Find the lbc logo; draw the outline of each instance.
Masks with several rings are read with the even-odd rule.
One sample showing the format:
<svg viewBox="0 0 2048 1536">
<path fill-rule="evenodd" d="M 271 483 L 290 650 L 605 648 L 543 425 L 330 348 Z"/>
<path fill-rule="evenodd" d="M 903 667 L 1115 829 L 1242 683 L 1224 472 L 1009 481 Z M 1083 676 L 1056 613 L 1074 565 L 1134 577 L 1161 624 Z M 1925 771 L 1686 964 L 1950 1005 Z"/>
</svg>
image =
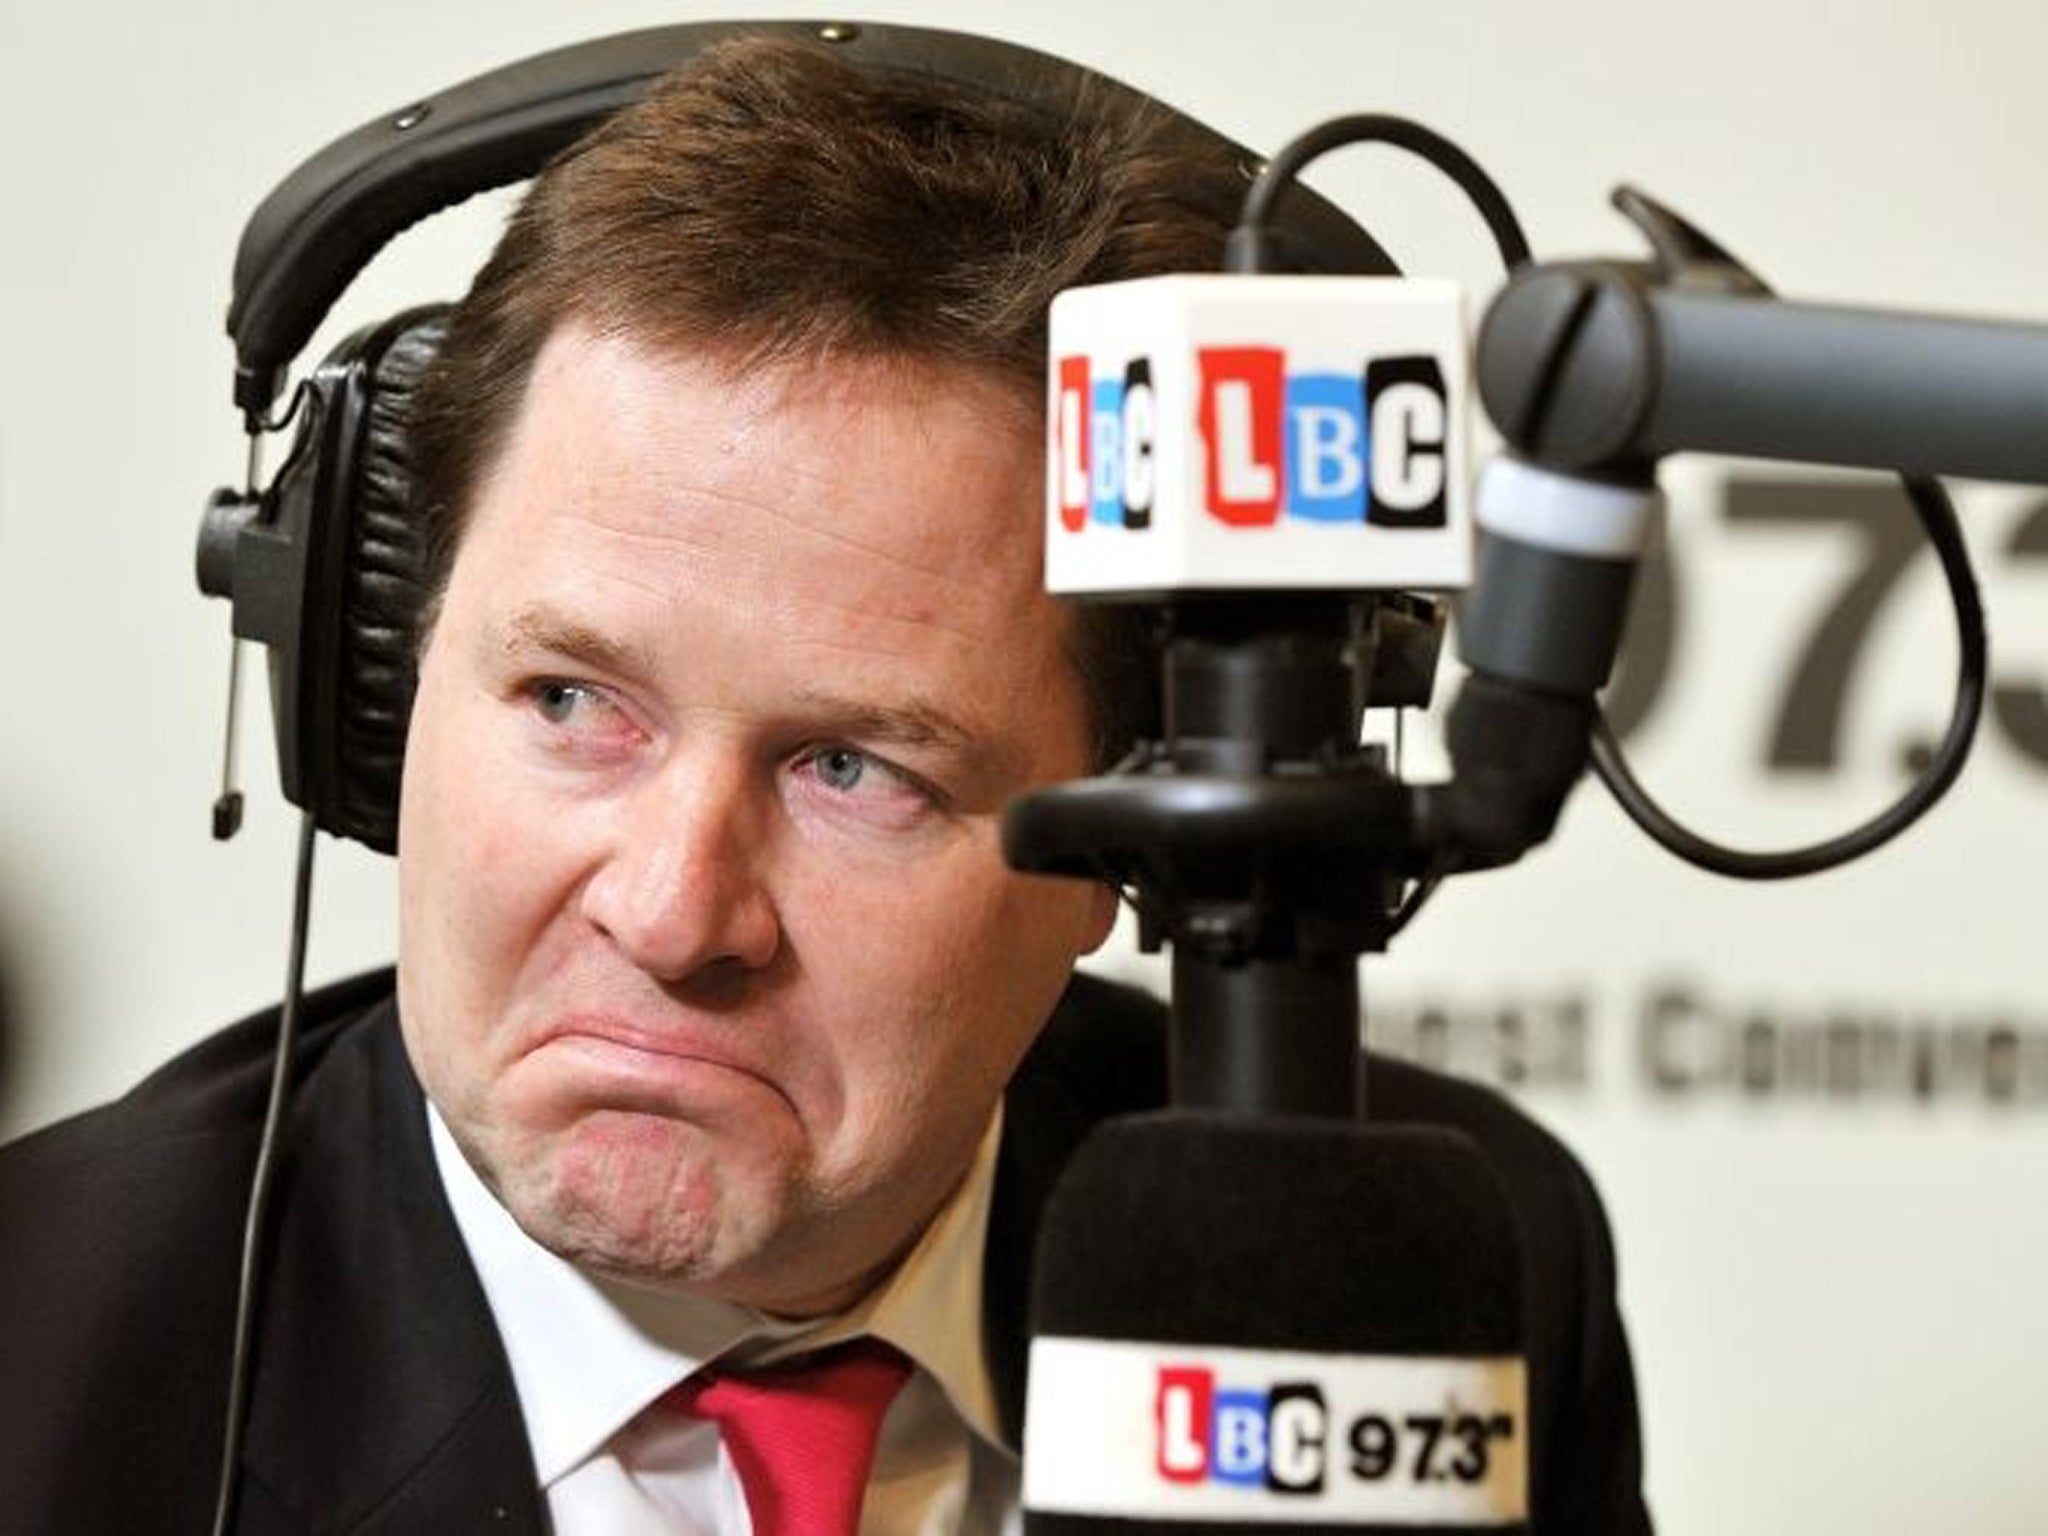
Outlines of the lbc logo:
<svg viewBox="0 0 2048 1536">
<path fill-rule="evenodd" d="M 1448 406 L 1443 372 L 1434 356 L 1419 354 L 1374 358 L 1357 372 L 1287 372 L 1283 348 L 1236 346 L 1196 349 L 1194 428 L 1198 429 L 1203 508 L 1217 522 L 1243 528 L 1269 527 L 1285 516 L 1323 523 L 1365 523 L 1388 528 L 1443 528 L 1446 524 Z M 1061 526 L 1073 533 L 1092 523 L 1137 530 L 1150 527 L 1163 464 L 1195 466 L 1181 422 L 1160 418 L 1161 387 L 1150 358 L 1134 357 L 1118 372 L 1094 376 L 1087 356 L 1065 356 L 1057 363 L 1056 456 Z"/>
<path fill-rule="evenodd" d="M 1315 1494 L 1323 1491 L 1328 1415 L 1322 1390 L 1310 1383 L 1279 1383 L 1265 1389 L 1219 1388 L 1212 1370 L 1188 1367 L 1160 1369 L 1155 1407 L 1158 1436 L 1157 1470 L 1164 1479 L 1178 1483 L 1220 1482 L 1290 1494 Z"/>
<path fill-rule="evenodd" d="M 1057 421 L 1062 525 L 1070 532 L 1079 532 L 1088 521 L 1139 529 L 1149 526 L 1156 482 L 1154 470 L 1156 411 L 1150 360 L 1142 357 L 1128 362 L 1121 375 L 1091 381 L 1089 358 L 1077 356 L 1060 359 L 1058 369 L 1059 391 Z"/>
<path fill-rule="evenodd" d="M 1205 442 L 1207 510 L 1226 524 L 1251 527 L 1272 525 L 1282 513 L 1320 522 L 1366 522 L 1382 526 L 1442 528 L 1446 523 L 1446 438 L 1448 419 L 1444 378 L 1435 359 L 1425 354 L 1375 358 L 1359 373 L 1286 373 L 1283 351 L 1271 346 L 1200 349 L 1198 423 Z"/>
</svg>

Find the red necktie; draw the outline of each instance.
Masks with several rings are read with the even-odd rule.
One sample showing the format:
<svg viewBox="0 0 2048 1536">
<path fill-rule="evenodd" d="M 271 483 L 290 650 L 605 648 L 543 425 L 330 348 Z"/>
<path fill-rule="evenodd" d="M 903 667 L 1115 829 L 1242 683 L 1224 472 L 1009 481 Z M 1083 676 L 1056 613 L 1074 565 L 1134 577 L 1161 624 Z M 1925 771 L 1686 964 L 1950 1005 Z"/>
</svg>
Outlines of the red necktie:
<svg viewBox="0 0 2048 1536">
<path fill-rule="evenodd" d="M 861 1338 L 783 1366 L 769 1366 L 741 1373 L 708 1366 L 674 1391 L 673 1400 L 683 1411 L 716 1423 L 743 1488 L 756 1536 L 854 1536 L 883 1413 L 910 1373 L 911 1362 L 898 1351 L 875 1338 Z"/>
</svg>

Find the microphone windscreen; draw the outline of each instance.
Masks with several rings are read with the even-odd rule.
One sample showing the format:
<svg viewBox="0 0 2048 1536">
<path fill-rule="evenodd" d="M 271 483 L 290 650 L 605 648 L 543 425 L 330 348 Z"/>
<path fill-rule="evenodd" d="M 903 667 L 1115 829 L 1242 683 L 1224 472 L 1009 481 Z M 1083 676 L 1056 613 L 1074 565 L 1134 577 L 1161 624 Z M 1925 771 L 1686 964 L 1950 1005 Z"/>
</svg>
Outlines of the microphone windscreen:
<svg viewBox="0 0 2048 1536">
<path fill-rule="evenodd" d="M 1082 1146 L 1050 1197 L 1037 1244 L 1024 1465 L 1027 1529 L 1039 1536 L 1087 1531 L 1306 1530 L 1525 1530 L 1526 1463 L 1520 1243 L 1516 1220 L 1497 1176 L 1468 1139 L 1448 1129 L 1172 1111 L 1105 1122 Z"/>
</svg>

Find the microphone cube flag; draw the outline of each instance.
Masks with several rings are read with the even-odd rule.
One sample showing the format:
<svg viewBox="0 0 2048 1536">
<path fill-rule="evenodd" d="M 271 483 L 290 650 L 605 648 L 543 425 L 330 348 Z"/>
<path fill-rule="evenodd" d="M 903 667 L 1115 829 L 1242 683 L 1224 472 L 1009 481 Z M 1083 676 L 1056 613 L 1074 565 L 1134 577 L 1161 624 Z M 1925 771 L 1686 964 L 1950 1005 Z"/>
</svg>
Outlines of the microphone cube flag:
<svg viewBox="0 0 2048 1536">
<path fill-rule="evenodd" d="M 1468 478 L 1468 367 L 1461 293 L 1449 280 L 1184 274 L 1064 291 L 1050 308 L 1047 587 L 1057 594 L 1133 597 L 1238 590 L 1454 590 L 1469 584 L 1472 558 Z"/>
</svg>

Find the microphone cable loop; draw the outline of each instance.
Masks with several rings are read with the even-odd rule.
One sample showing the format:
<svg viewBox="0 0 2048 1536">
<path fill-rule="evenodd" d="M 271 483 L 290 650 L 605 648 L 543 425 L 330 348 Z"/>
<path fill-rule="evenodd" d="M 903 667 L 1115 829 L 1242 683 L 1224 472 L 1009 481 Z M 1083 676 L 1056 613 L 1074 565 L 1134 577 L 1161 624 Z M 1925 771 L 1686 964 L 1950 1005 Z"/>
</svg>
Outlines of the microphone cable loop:
<svg viewBox="0 0 2048 1536">
<path fill-rule="evenodd" d="M 1653 798 L 1628 765 L 1599 699 L 1594 700 L 1590 757 L 1591 769 L 1634 823 L 1668 852 L 1707 871 L 1750 881 L 1791 878 L 1839 867 L 1893 839 L 1933 807 L 1957 780 L 1972 748 L 1987 688 L 1988 650 L 1982 602 L 1951 497 L 1935 478 L 1901 474 L 1900 481 L 1938 559 L 1955 614 L 1959 654 L 1953 706 L 1945 735 L 1907 788 L 1889 807 L 1849 831 L 1798 848 L 1748 852 L 1713 841 L 1683 825 Z M 1448 176 L 1464 192 L 1484 219 L 1510 276 L 1532 257 L 1524 230 L 1503 192 L 1478 163 L 1455 143 L 1414 121 L 1388 114 L 1357 114 L 1332 119 L 1295 138 L 1264 164 L 1246 193 L 1239 220 L 1226 245 L 1225 270 L 1243 273 L 1266 272 L 1274 254 L 1265 230 L 1280 196 L 1310 161 L 1333 149 L 1355 143 L 1382 142 L 1416 153 Z M 1759 276 L 1714 241 L 1686 253 L 1725 268 L 1761 296 L 1771 292 Z M 1445 871 L 1434 868 L 1419 878 L 1394 920 L 1394 933 L 1406 925 L 1432 893 Z M 1617 190 L 1616 201 L 1639 225 L 1654 230 L 1630 205 L 1641 197 L 1627 187 Z"/>
</svg>

